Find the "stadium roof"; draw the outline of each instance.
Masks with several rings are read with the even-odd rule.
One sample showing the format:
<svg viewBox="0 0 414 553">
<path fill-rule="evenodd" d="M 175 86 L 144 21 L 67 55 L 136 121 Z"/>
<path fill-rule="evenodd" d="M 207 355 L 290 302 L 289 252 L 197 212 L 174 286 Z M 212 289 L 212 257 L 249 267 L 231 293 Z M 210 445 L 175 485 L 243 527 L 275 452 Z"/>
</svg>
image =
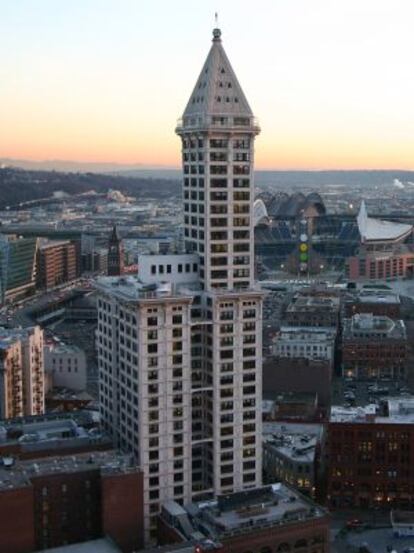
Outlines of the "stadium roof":
<svg viewBox="0 0 414 553">
<path fill-rule="evenodd" d="M 364 199 L 361 203 L 360 210 L 357 219 L 358 226 L 362 241 L 377 241 L 396 240 L 405 238 L 412 230 L 413 226 L 409 224 L 380 220 L 380 219 L 370 218 L 367 213 L 365 202 Z"/>
</svg>

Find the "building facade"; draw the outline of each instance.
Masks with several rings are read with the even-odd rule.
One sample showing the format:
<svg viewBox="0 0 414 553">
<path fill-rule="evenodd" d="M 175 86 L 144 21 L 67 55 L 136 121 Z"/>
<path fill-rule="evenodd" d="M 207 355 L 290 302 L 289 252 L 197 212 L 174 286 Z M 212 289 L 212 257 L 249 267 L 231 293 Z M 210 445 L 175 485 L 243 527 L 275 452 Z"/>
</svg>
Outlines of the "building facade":
<svg viewBox="0 0 414 553">
<path fill-rule="evenodd" d="M 253 488 L 261 484 L 261 363 L 262 292 L 255 287 L 253 269 L 253 141 L 259 129 L 222 46 L 220 29 L 214 29 L 212 46 L 195 88 L 176 130 L 182 140 L 185 253 L 176 255 L 140 256 L 138 278 L 99 279 L 100 298 L 98 304 L 98 352 L 102 421 L 119 446 L 134 452 L 144 470 L 144 506 L 147 536 L 156 535 L 157 516 L 162 502 L 170 500 L 186 503 L 194 499 Z"/>
<path fill-rule="evenodd" d="M 43 340 L 43 330 L 38 326 L 28 328 L 12 330 L 6 329 L 0 329 L 0 412 L 3 419 L 40 414 L 44 413 L 44 375 Z"/>
<path fill-rule="evenodd" d="M 337 509 L 357 508 L 361 509 L 374 508 L 403 509 L 412 510 L 414 506 L 414 497 L 412 452 L 414 448 L 413 414 L 414 410 L 413 401 L 408 398 L 395 398 L 385 402 L 381 410 L 375 405 L 348 409 L 341 407 L 332 408 L 328 429 L 328 440 L 326 464 L 328 476 L 327 480 L 328 503 L 331 508 Z"/>
<path fill-rule="evenodd" d="M 9 461 L 13 464 L 0 468 L 1 481 L 0 490 L 0 550 L 10 553 L 28 553 L 107 536 L 117 544 L 122 552 L 129 553 L 143 546 L 142 488 L 142 475 L 138 468 L 130 464 L 130 458 L 115 451 L 110 450 L 65 456 L 41 458 L 24 461 Z"/>
<path fill-rule="evenodd" d="M 272 350 L 275 357 L 286 358 L 322 359 L 333 363 L 335 349 L 336 329 L 332 328 L 314 327 L 290 327 L 282 326 L 274 341 Z"/>
<path fill-rule="evenodd" d="M 344 319 L 342 341 L 342 374 L 346 377 L 361 379 L 383 378 L 402 379 L 406 378 L 407 340 L 407 335 L 404 320 L 394 320 L 384 316 L 377 316 L 370 313 L 354 314 L 352 318 Z"/>
<path fill-rule="evenodd" d="M 72 280 L 76 279 L 78 275 L 78 266 L 76 245 L 68 241 L 52 241 L 41 244 L 38 251 L 37 286 L 44 289 L 50 289 L 56 286 Z"/>
<path fill-rule="evenodd" d="M 87 381 L 87 365 L 85 352 L 80 348 L 76 346 L 63 344 L 46 344 L 44 348 L 44 357 L 45 373 L 49 380 L 48 389 L 52 387 L 62 387 L 78 391 L 86 389 Z"/>
</svg>

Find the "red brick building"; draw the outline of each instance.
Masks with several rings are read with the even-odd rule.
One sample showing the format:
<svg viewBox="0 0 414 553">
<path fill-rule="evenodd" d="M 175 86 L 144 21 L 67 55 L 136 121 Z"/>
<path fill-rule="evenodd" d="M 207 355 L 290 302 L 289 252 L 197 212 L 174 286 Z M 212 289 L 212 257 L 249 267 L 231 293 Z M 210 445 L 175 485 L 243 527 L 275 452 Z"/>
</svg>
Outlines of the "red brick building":
<svg viewBox="0 0 414 553">
<path fill-rule="evenodd" d="M 37 287 L 45 289 L 49 289 L 66 282 L 76 279 L 79 275 L 79 269 L 78 256 L 76 244 L 69 241 L 49 241 L 41 244 L 38 250 L 37 269 Z"/>
<path fill-rule="evenodd" d="M 10 458 L 0 470 L 0 550 L 9 553 L 28 553 L 70 543 L 75 543 L 108 536 L 114 540 L 124 553 L 128 553 L 143 546 L 143 497 L 142 474 L 136 467 L 130 465 L 130 458 L 113 451 L 97 451 L 92 453 L 35 459 L 30 461 L 14 461 Z"/>
<path fill-rule="evenodd" d="M 407 340 L 406 329 L 403 320 L 394 320 L 384 316 L 374 316 L 370 313 L 355 314 L 352 318 L 344 319 L 342 339 L 342 376 L 360 379 L 391 378 L 396 379 L 405 378 L 406 374 Z"/>
<path fill-rule="evenodd" d="M 330 508 L 337 509 L 361 508 L 366 509 L 375 507 L 388 508 L 414 509 L 414 474 L 413 463 L 414 441 L 414 403 L 412 399 L 398 398 L 384 403 L 382 412 L 377 412 L 374 405 L 364 408 L 332 408 L 331 418 L 328 427 L 328 439 L 326 465 L 327 469 L 327 502 Z"/>
<path fill-rule="evenodd" d="M 370 313 L 377 316 L 386 316 L 392 319 L 401 319 L 401 303 L 399 295 L 389 289 L 378 287 L 364 287 L 360 292 L 348 295 L 345 300 L 344 305 L 345 311 L 345 315 L 348 319 L 357 313 Z"/>
</svg>

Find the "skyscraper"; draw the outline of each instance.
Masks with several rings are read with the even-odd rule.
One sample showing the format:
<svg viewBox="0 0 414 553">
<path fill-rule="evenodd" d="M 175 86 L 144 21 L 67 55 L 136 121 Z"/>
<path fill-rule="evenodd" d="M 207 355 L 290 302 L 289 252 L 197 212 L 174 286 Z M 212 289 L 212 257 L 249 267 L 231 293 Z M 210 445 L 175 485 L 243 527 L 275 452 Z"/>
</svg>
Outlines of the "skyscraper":
<svg viewBox="0 0 414 553">
<path fill-rule="evenodd" d="M 222 46 L 220 29 L 214 29 L 212 46 L 177 130 L 182 140 L 185 253 L 174 255 L 140 255 L 138 278 L 103 278 L 98 280 L 98 351 L 102 421 L 118 446 L 133 451 L 144 471 L 144 507 L 147 530 L 155 533 L 156 516 L 163 502 L 172 499 L 182 503 L 261 485 L 262 311 L 262 293 L 254 284 L 253 218 L 253 143 L 259 128 Z"/>
</svg>

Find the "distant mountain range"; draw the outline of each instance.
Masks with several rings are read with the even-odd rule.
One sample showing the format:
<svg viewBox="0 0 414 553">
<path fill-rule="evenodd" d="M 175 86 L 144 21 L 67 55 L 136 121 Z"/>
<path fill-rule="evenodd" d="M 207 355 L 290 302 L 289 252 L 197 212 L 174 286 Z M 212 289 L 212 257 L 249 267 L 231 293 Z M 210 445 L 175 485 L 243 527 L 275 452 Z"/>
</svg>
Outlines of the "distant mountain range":
<svg viewBox="0 0 414 553">
<path fill-rule="evenodd" d="M 270 187 L 274 186 L 278 188 L 283 187 L 307 188 L 314 187 L 317 191 L 326 186 L 342 185 L 347 186 L 394 186 L 398 188 L 404 188 L 404 183 L 414 183 L 414 171 L 388 170 L 361 170 L 289 171 L 257 170 L 255 174 L 255 183 L 259 186 Z M 149 166 L 142 164 L 125 164 L 93 162 L 83 162 L 56 160 L 36 161 L 18 159 L 0 158 L 0 166 L 12 166 L 28 170 L 47 171 L 58 171 L 72 173 L 95 173 L 132 178 L 172 180 L 181 180 L 182 174 L 180 169 L 171 167 L 160 166 Z"/>
<path fill-rule="evenodd" d="M 170 167 L 160 166 L 150 166 L 138 163 L 134 164 L 124 164 L 108 162 L 84 162 L 60 160 L 50 160 L 36 161 L 12 158 L 0 158 L 0 166 L 10 166 L 30 170 L 37 170 L 69 172 L 113 173 L 143 171 L 169 171 Z"/>
</svg>

